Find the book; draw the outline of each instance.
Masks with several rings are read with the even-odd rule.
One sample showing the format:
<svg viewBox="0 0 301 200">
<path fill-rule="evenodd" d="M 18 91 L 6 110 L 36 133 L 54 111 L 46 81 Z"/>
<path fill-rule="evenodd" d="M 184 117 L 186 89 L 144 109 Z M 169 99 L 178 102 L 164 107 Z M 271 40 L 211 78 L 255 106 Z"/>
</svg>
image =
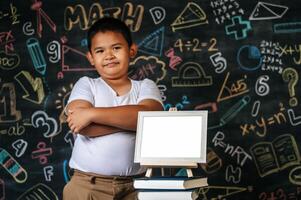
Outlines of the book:
<svg viewBox="0 0 301 200">
<path fill-rule="evenodd" d="M 198 197 L 198 189 L 194 189 L 190 190 L 139 190 L 138 193 L 138 199 L 141 200 L 196 200 Z"/>
<path fill-rule="evenodd" d="M 181 190 L 185 190 L 199 187 L 203 187 L 208 185 L 207 181 L 207 177 L 183 177 L 176 176 L 172 177 L 154 177 L 148 178 L 146 177 L 134 179 L 134 188 L 139 189 L 154 189 Z"/>
</svg>

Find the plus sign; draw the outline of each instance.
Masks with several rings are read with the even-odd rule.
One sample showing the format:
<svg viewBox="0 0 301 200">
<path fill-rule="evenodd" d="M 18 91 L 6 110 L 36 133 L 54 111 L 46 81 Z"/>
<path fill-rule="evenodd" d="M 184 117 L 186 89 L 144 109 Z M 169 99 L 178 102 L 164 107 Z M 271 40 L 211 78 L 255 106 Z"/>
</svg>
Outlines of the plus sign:
<svg viewBox="0 0 301 200">
<path fill-rule="evenodd" d="M 241 16 L 234 16 L 236 17 L 232 17 L 232 24 L 229 25 L 225 27 L 226 31 L 226 34 L 229 35 L 234 34 L 236 40 L 238 40 L 246 38 L 247 34 L 248 31 L 251 30 L 251 26 L 249 21 L 242 21 Z"/>
<path fill-rule="evenodd" d="M 294 49 L 292 49 L 291 45 L 287 51 L 291 56 L 294 52 Z"/>
</svg>

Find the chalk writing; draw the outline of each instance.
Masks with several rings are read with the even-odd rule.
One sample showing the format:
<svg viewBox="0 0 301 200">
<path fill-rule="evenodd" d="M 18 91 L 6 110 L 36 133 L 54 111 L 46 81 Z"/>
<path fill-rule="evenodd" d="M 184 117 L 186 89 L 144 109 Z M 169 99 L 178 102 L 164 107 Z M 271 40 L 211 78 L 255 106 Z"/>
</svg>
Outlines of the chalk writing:
<svg viewBox="0 0 301 200">
<path fill-rule="evenodd" d="M 246 163 L 247 160 L 252 160 L 252 158 L 242 147 L 238 146 L 234 146 L 228 143 L 225 143 L 224 141 L 225 137 L 224 133 L 219 131 L 220 132 L 217 132 L 212 140 L 212 142 L 215 147 L 218 146 L 224 149 L 224 153 L 229 155 L 232 157 L 236 157 L 236 163 L 242 166 Z"/>
<path fill-rule="evenodd" d="M 279 106 L 279 112 L 272 115 L 273 116 L 265 117 L 261 116 L 259 120 L 258 118 L 255 122 L 255 124 L 251 123 L 252 124 L 247 123 L 245 124 L 240 126 L 241 131 L 243 136 L 253 133 L 255 133 L 257 136 L 262 137 L 266 136 L 268 126 L 276 125 L 278 124 L 279 125 L 287 122 L 287 119 L 284 113 L 285 109 L 282 103 L 280 103 Z"/>
<path fill-rule="evenodd" d="M 84 6 L 80 4 L 73 6 L 67 6 L 64 13 L 64 24 L 65 30 L 69 31 L 72 30 L 75 24 L 79 24 L 80 29 L 84 30 L 88 29 L 90 25 L 98 19 L 108 15 L 116 18 L 118 17 L 127 24 L 132 32 L 137 32 L 140 28 L 143 17 L 144 9 L 143 5 L 139 5 L 135 8 L 133 4 L 129 2 L 124 4 L 124 6 L 121 13 L 121 7 L 116 7 L 103 9 L 99 3 L 93 3 L 88 11 L 89 15 L 87 15 Z"/>
</svg>

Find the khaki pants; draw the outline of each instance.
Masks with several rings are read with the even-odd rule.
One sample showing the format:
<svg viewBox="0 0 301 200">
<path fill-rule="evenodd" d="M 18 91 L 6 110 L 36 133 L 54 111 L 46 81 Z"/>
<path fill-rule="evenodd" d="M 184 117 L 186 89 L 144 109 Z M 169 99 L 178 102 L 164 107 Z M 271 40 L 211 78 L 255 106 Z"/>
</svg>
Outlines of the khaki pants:
<svg viewBox="0 0 301 200">
<path fill-rule="evenodd" d="M 137 194 L 134 189 L 132 177 L 107 176 L 103 176 L 91 173 L 87 173 L 76 170 L 70 181 L 65 185 L 63 192 L 63 200 L 137 200 Z"/>
</svg>

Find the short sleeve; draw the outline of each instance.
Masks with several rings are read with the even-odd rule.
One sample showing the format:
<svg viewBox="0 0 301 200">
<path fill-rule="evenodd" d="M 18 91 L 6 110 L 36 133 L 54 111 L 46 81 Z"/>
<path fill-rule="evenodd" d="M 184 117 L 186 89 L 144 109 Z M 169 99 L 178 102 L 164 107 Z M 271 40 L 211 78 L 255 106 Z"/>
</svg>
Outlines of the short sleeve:
<svg viewBox="0 0 301 200">
<path fill-rule="evenodd" d="M 85 76 L 85 77 L 80 78 L 75 84 L 73 88 L 69 97 L 68 102 L 69 103 L 74 100 L 85 100 L 89 102 L 93 105 L 95 105 L 94 104 L 93 85 L 91 79 Z"/>
<path fill-rule="evenodd" d="M 141 86 L 139 94 L 138 101 L 139 102 L 146 99 L 152 99 L 158 101 L 163 106 L 162 98 L 161 97 L 160 92 L 156 84 L 152 80 L 148 79 L 144 79 L 141 83 Z"/>
</svg>

